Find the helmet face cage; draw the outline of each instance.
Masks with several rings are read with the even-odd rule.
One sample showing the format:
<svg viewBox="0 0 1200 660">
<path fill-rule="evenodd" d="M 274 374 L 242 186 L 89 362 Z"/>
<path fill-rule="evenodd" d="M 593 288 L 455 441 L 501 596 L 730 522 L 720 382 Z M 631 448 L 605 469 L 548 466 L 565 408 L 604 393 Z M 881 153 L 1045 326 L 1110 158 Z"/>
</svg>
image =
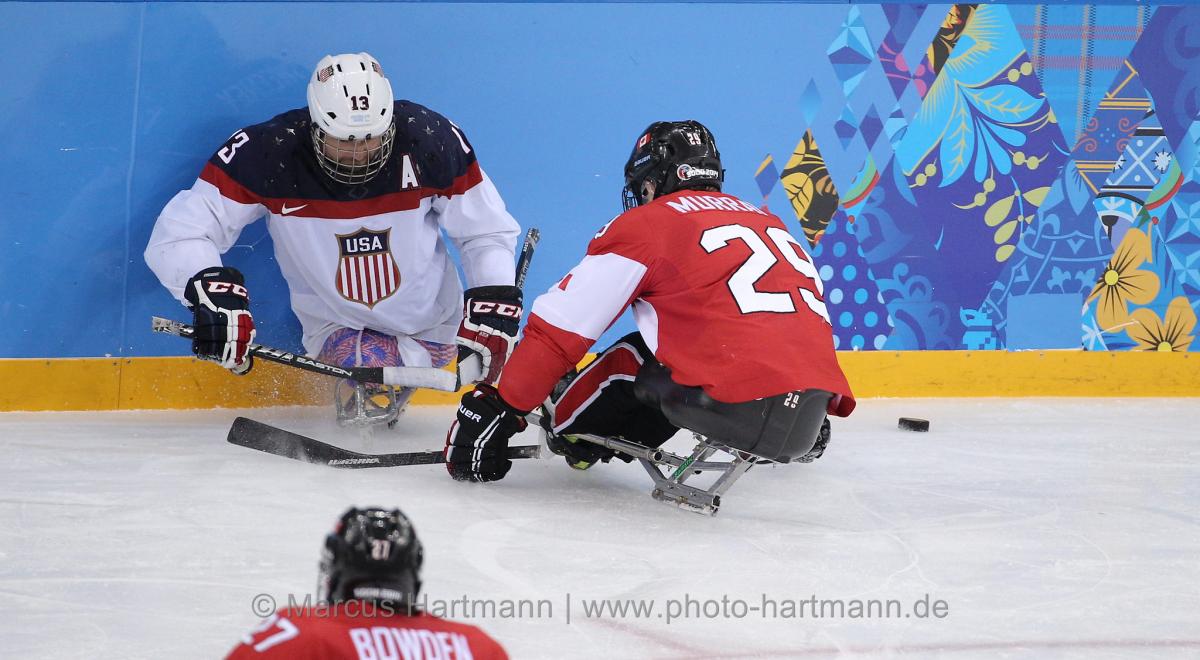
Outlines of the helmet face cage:
<svg viewBox="0 0 1200 660">
<path fill-rule="evenodd" d="M 394 601 L 411 605 L 420 591 L 421 583 L 419 577 L 423 559 L 423 549 L 410 522 L 399 510 L 367 509 L 352 508 L 343 515 L 336 529 L 327 536 L 320 561 L 317 594 L 318 602 L 329 603 L 351 600 Z"/>
<path fill-rule="evenodd" d="M 625 186 L 622 191 L 623 205 L 626 211 L 642 203 L 642 191 L 646 181 L 653 182 L 656 197 L 686 189 L 721 188 L 724 173 L 715 141 L 708 129 L 695 120 L 654 122 L 641 134 L 625 167 Z"/>
<path fill-rule="evenodd" d="M 353 185 L 365 183 L 375 177 L 390 158 L 394 142 L 395 126 L 393 122 L 380 137 L 368 136 L 360 140 L 341 140 L 331 136 L 314 123 L 312 127 L 312 140 L 318 163 L 331 178 L 340 183 Z"/>
<path fill-rule="evenodd" d="M 361 184 L 370 180 L 382 170 L 391 156 L 396 129 L 394 118 L 394 98 L 390 84 L 377 60 L 366 52 L 324 56 L 318 64 L 309 81 L 307 93 L 309 115 L 311 122 L 311 139 L 316 159 L 322 169 L 335 181 L 345 184 Z"/>
</svg>

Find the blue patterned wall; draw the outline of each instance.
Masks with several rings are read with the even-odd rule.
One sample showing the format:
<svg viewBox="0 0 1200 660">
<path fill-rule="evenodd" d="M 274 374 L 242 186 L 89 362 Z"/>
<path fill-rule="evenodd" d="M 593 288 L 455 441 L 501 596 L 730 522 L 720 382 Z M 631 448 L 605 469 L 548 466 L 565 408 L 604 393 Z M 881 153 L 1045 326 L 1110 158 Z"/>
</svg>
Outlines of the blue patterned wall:
<svg viewBox="0 0 1200 660">
<path fill-rule="evenodd" d="M 380 58 L 402 96 L 430 105 L 464 127 L 518 220 L 544 233 L 526 288 L 531 296 L 551 286 L 581 257 L 588 238 L 619 209 L 620 173 L 634 136 L 652 120 L 692 117 L 709 124 L 721 144 L 729 192 L 766 204 L 807 236 L 822 274 L 840 349 L 979 349 L 1200 350 L 1194 339 L 1200 282 L 1200 7 L 1117 4 L 980 5 L 827 3 L 230 3 L 9 3 L 0 3 L 0 58 L 25 64 L 0 89 L 0 115 L 8 119 L 0 207 L 0 357 L 70 357 L 186 354 L 186 343 L 148 333 L 150 314 L 186 317 L 140 260 L 156 214 L 176 191 L 191 184 L 209 154 L 235 129 L 302 105 L 309 68 L 325 53 L 368 50 Z M 300 335 L 262 222 L 248 228 L 225 259 L 248 273 L 262 342 L 295 349 Z M 633 329 L 624 318 L 601 341 Z"/>
<path fill-rule="evenodd" d="M 849 7 L 823 62 L 840 85 L 806 90 L 798 145 L 780 172 L 770 154 L 757 169 L 760 192 L 776 211 L 790 207 L 805 229 L 825 280 L 840 349 L 977 349 L 1200 350 L 1194 336 L 1200 297 L 1200 170 L 1196 159 L 1200 129 L 1200 7 L 991 5 L 863 5 Z"/>
</svg>

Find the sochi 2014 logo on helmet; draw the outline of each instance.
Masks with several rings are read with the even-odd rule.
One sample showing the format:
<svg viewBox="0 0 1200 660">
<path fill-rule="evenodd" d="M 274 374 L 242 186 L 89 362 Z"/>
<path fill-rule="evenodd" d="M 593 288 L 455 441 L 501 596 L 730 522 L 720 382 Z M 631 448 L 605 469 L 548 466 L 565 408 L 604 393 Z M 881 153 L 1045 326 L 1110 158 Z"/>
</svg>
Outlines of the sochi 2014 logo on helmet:
<svg viewBox="0 0 1200 660">
<path fill-rule="evenodd" d="M 719 177 L 719 173 L 715 170 L 706 168 L 698 168 L 688 164 L 682 164 L 677 169 L 677 177 L 679 181 L 687 181 L 696 178 L 709 178 L 714 179 Z"/>
</svg>

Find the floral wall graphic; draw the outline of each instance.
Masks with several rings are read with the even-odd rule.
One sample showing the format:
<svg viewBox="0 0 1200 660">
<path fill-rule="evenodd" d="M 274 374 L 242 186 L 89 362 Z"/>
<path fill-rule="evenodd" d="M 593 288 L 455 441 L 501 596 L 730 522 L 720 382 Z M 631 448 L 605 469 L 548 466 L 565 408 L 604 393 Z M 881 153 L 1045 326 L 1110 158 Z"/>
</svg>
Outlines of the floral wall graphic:
<svg viewBox="0 0 1200 660">
<path fill-rule="evenodd" d="M 795 144 L 778 186 L 803 229 L 826 285 L 838 344 L 841 349 L 1047 349 L 1198 351 L 1195 335 L 1200 292 L 1200 6 L 923 5 L 851 6 L 822 66 L 838 84 L 817 89 L 810 80 L 801 95 L 803 123 L 789 140 Z M 836 113 L 820 100 L 838 96 Z"/>
</svg>

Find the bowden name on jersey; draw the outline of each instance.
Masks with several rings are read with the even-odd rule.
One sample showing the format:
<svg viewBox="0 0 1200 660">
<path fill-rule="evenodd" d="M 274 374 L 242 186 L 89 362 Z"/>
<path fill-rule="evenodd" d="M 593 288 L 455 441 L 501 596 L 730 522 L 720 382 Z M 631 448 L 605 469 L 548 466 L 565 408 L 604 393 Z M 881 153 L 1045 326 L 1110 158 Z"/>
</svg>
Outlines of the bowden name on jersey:
<svg viewBox="0 0 1200 660">
<path fill-rule="evenodd" d="M 476 159 L 476 154 L 463 132 L 445 117 L 414 102 L 395 101 L 396 132 L 392 154 L 377 176 L 361 185 L 345 185 L 329 179 L 316 160 L 310 135 L 311 123 L 307 107 L 293 110 L 235 132 L 209 160 L 193 188 L 181 192 L 163 209 L 146 252 L 147 262 L 178 300 L 188 278 L 203 268 L 220 264 L 220 255 L 229 249 L 245 226 L 266 215 L 281 270 L 289 285 L 292 307 L 303 325 L 305 350 L 314 355 L 327 335 L 338 327 L 369 328 L 449 344 L 461 315 L 461 284 L 439 233 L 443 229 L 460 251 L 469 286 L 512 283 L 512 257 L 520 229 Z"/>
</svg>

